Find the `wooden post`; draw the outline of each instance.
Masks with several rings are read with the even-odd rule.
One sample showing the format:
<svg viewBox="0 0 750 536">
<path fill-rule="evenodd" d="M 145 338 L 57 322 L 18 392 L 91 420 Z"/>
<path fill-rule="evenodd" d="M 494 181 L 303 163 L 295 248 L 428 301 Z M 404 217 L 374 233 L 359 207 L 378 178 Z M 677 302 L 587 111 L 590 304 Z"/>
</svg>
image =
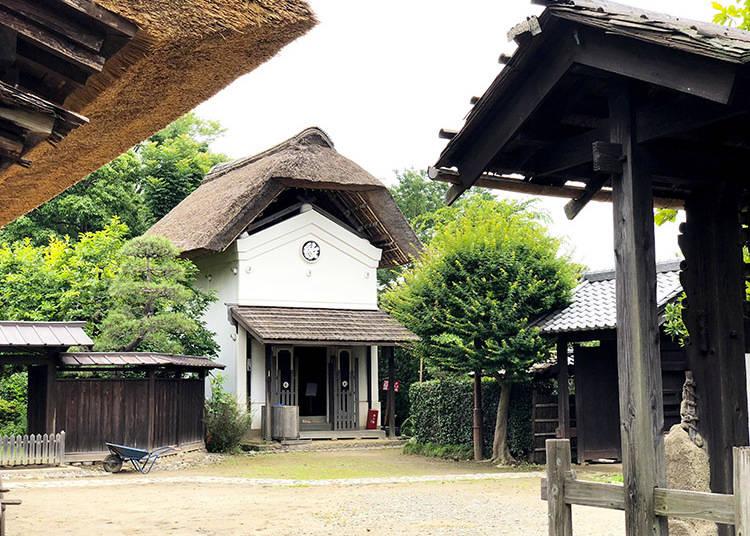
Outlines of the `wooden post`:
<svg viewBox="0 0 750 536">
<path fill-rule="evenodd" d="M 572 536 L 572 506 L 565 503 L 565 478 L 571 473 L 571 451 L 569 439 L 546 440 L 546 460 L 548 518 L 549 536 Z"/>
<path fill-rule="evenodd" d="M 616 265 L 617 334 L 620 418 L 624 482 L 626 490 L 625 510 L 626 534 L 633 536 L 656 536 L 668 534 L 666 519 L 655 516 L 654 489 L 666 485 L 663 437 L 663 412 L 658 320 L 657 320 L 653 201 L 650 175 L 642 169 L 643 163 L 638 145 L 634 109 L 630 87 L 625 82 L 613 81 L 609 100 L 610 118 L 610 141 L 622 147 L 622 174 L 612 174 L 615 255 Z"/>
<path fill-rule="evenodd" d="M 156 448 L 155 441 L 155 431 L 156 409 L 155 378 L 155 369 L 151 368 L 147 372 L 148 384 L 148 444 L 147 449 L 150 450 Z"/>
<path fill-rule="evenodd" d="M 384 346 L 383 351 L 387 357 L 388 373 L 387 411 L 388 417 L 388 439 L 396 439 L 395 418 L 395 363 L 394 346 Z"/>
<path fill-rule="evenodd" d="M 472 415 L 473 425 L 473 439 L 474 461 L 480 461 L 483 459 L 482 406 L 482 397 L 481 382 L 482 374 L 481 370 L 475 370 L 473 381 L 473 411 Z"/>
<path fill-rule="evenodd" d="M 711 492 L 728 494 L 733 492 L 732 449 L 736 446 L 748 445 L 747 389 L 744 362 L 745 345 L 744 316 L 745 285 L 743 268 L 742 239 L 739 211 L 739 195 L 735 188 L 719 181 L 710 188 L 690 196 L 686 202 L 686 223 L 681 226 L 683 232 L 679 240 L 685 259 L 685 268 L 680 276 L 686 293 L 686 305 L 683 314 L 690 336 L 690 343 L 686 349 L 689 366 L 695 378 L 700 433 L 705 439 L 710 462 Z M 723 536 L 732 532 L 730 527 L 720 526 L 719 534 Z"/>
<path fill-rule="evenodd" d="M 558 438 L 563 438 L 570 439 L 570 406 L 569 383 L 568 356 L 568 342 L 564 337 L 560 337 L 557 341 L 556 352 L 557 353 L 558 375 L 557 379 L 558 385 Z"/>
<path fill-rule="evenodd" d="M 50 354 L 48 357 L 46 367 L 46 388 L 45 403 L 46 407 L 45 412 L 45 429 L 41 432 L 52 434 L 56 434 L 56 411 L 57 407 L 56 402 L 57 385 L 56 380 L 56 365 L 54 355 Z"/>
<path fill-rule="evenodd" d="M 272 349 L 271 345 L 267 344 L 265 346 L 265 373 L 266 381 L 265 404 L 265 420 L 264 439 L 268 441 L 272 439 L 272 375 Z"/>
<path fill-rule="evenodd" d="M 750 536 L 750 447 L 735 447 L 733 450 L 733 459 L 734 463 L 733 472 L 733 477 L 735 504 L 735 536 Z"/>
</svg>

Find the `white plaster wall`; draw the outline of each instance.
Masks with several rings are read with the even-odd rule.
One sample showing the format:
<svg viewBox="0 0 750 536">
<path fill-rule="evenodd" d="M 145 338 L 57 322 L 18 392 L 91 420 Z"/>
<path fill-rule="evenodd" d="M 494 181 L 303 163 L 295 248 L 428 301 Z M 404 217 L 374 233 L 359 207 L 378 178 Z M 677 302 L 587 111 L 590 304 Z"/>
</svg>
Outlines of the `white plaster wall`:
<svg viewBox="0 0 750 536">
<path fill-rule="evenodd" d="M 194 261 L 199 271 L 196 286 L 204 290 L 216 291 L 217 300 L 210 304 L 204 316 L 205 321 L 208 329 L 216 333 L 215 338 L 220 347 L 217 361 L 227 366 L 222 373 L 225 378 L 225 388 L 233 393 L 237 392 L 236 348 L 237 330 L 229 321 L 226 303 L 236 303 L 238 290 L 238 276 L 232 271 L 237 269 L 237 254 L 233 244 L 225 252 L 208 256 L 196 258 Z"/>
<path fill-rule="evenodd" d="M 265 403 L 266 390 L 265 373 L 265 353 L 264 346 L 256 340 L 249 337 L 251 352 L 251 379 L 250 383 L 251 413 L 252 417 L 251 426 L 252 429 L 260 429 L 262 416 L 261 411 L 262 407 Z"/>
<path fill-rule="evenodd" d="M 381 416 L 381 406 L 379 398 L 380 391 L 379 378 L 378 346 L 372 346 L 368 348 L 371 356 L 371 366 L 372 370 L 371 375 L 371 386 L 373 402 L 372 409 L 378 410 L 378 422 L 380 422 Z"/>
<path fill-rule="evenodd" d="M 367 397 L 367 359 L 368 347 L 355 347 L 351 350 L 353 355 L 358 361 L 358 402 L 359 422 L 360 428 L 365 428 L 367 420 L 367 413 L 369 409 Z M 377 397 L 377 392 L 372 394 Z"/>
<path fill-rule="evenodd" d="M 748 414 L 750 417 L 750 354 L 746 354 L 746 376 L 747 388 L 748 410 Z M 749 421 L 749 434 L 750 432 L 750 418 Z"/>
<path fill-rule="evenodd" d="M 376 272 L 382 251 L 335 222 L 312 209 L 236 241 L 239 261 L 239 289 L 238 304 L 245 305 L 362 309 L 377 309 L 377 281 Z M 314 240 L 321 246 L 320 258 L 314 262 L 307 262 L 303 257 L 301 251 L 303 244 L 309 240 Z"/>
</svg>

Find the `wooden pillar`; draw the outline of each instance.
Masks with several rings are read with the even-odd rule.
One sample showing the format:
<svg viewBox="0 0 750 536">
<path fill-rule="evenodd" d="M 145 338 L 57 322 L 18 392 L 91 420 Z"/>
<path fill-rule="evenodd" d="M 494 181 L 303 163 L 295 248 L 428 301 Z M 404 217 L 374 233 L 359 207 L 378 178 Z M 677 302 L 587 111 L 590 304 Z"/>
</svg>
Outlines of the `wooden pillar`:
<svg viewBox="0 0 750 536">
<path fill-rule="evenodd" d="M 482 390 L 481 388 L 482 370 L 475 370 L 473 381 L 473 404 L 472 421 L 474 460 L 480 462 L 483 458 L 482 407 Z"/>
<path fill-rule="evenodd" d="M 57 433 L 56 426 L 57 426 L 56 417 L 57 402 L 56 363 L 56 359 L 54 355 L 49 355 L 47 361 L 46 369 L 45 402 L 46 407 L 45 412 L 45 433 L 52 434 Z"/>
<path fill-rule="evenodd" d="M 750 535 L 750 448 L 746 447 L 739 448 L 735 447 L 733 450 L 733 458 L 734 462 L 733 475 L 735 494 L 735 530 L 737 536 L 746 536 Z"/>
<path fill-rule="evenodd" d="M 558 438 L 570 439 L 570 406 L 569 383 L 568 356 L 568 342 L 564 337 L 560 337 L 557 341 L 556 349 L 558 370 L 558 375 L 557 379 L 558 387 Z"/>
<path fill-rule="evenodd" d="M 266 380 L 265 385 L 265 416 L 263 436 L 265 440 L 270 441 L 272 438 L 272 361 L 272 349 L 271 345 L 267 344 L 265 346 L 265 376 Z"/>
<path fill-rule="evenodd" d="M 609 100 L 610 118 L 610 141 L 622 147 L 622 173 L 612 174 L 617 311 L 617 343 L 621 434 L 624 482 L 626 490 L 625 508 L 626 532 L 629 536 L 657 536 L 667 534 L 666 518 L 656 516 L 654 508 L 654 488 L 666 486 L 663 435 L 663 414 L 659 338 L 656 298 L 656 280 L 652 186 L 650 176 L 644 170 L 637 139 L 634 105 L 630 88 L 625 82 L 613 81 Z"/>
<path fill-rule="evenodd" d="M 148 444 L 147 449 L 151 450 L 156 447 L 155 443 L 156 411 L 155 374 L 155 369 L 152 368 L 147 371 L 148 385 Z"/>
<path fill-rule="evenodd" d="M 690 334 L 690 343 L 687 348 L 688 364 L 695 378 L 700 432 L 705 440 L 710 458 L 711 474 L 711 491 L 719 493 L 733 493 L 732 447 L 748 445 L 748 429 L 746 372 L 744 364 L 745 338 L 743 318 L 745 291 L 739 212 L 739 195 L 735 189 L 718 181 L 711 188 L 694 194 L 686 202 L 686 222 L 681 228 L 680 245 L 685 256 L 685 264 L 681 278 L 687 297 L 683 315 Z M 722 528 L 723 534 L 731 534 L 730 529 Z"/>
<path fill-rule="evenodd" d="M 391 440 L 396 438 L 395 419 L 395 365 L 394 346 L 384 346 L 383 351 L 387 359 L 388 373 L 387 409 L 388 420 L 387 424 L 388 428 L 388 436 Z"/>
</svg>

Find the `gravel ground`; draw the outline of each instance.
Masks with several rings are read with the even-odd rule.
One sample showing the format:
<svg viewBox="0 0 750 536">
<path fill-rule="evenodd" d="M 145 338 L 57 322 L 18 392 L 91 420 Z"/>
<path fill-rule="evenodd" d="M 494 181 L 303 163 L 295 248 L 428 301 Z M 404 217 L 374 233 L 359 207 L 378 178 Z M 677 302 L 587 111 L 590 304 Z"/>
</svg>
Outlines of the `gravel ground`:
<svg viewBox="0 0 750 536">
<path fill-rule="evenodd" d="M 146 481 L 140 477 L 124 479 L 88 479 L 71 481 L 67 490 L 63 480 L 17 483 L 11 497 L 24 500 L 22 505 L 8 509 L 9 536 L 42 534 L 73 535 L 105 534 L 109 535 L 246 535 L 298 536 L 389 534 L 410 535 L 541 535 L 546 533 L 546 505 L 539 500 L 539 479 L 513 473 L 504 475 L 474 475 L 474 480 L 462 480 L 462 476 L 446 476 L 430 482 L 423 477 L 409 477 L 395 483 L 374 479 L 364 482 L 298 482 L 293 485 L 264 484 L 214 477 L 155 477 Z M 579 509 L 574 512 L 576 536 L 614 536 L 624 534 L 622 514 L 616 512 L 596 509 Z"/>
</svg>

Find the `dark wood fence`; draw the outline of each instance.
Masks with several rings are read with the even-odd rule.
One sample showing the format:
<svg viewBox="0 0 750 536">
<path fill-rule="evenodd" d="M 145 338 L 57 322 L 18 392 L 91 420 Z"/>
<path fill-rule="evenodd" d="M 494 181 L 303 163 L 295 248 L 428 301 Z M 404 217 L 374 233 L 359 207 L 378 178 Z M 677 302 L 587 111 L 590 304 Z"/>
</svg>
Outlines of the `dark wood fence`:
<svg viewBox="0 0 750 536">
<path fill-rule="evenodd" d="M 203 441 L 204 380 L 198 379 L 76 379 L 57 379 L 57 401 L 56 418 L 58 427 L 66 431 L 66 457 L 76 458 L 75 454 L 105 452 L 105 442 L 118 443 L 145 449 L 168 445 L 182 446 Z"/>
<path fill-rule="evenodd" d="M 538 464 L 546 464 L 546 439 L 557 439 L 559 426 L 558 413 L 558 398 L 556 393 L 546 391 L 541 389 L 535 388 L 532 395 L 532 419 L 533 445 L 532 462 Z M 576 428 L 576 417 L 575 396 L 571 393 L 570 398 L 571 433 L 575 434 Z M 572 442 L 575 448 L 575 436 Z"/>
</svg>

